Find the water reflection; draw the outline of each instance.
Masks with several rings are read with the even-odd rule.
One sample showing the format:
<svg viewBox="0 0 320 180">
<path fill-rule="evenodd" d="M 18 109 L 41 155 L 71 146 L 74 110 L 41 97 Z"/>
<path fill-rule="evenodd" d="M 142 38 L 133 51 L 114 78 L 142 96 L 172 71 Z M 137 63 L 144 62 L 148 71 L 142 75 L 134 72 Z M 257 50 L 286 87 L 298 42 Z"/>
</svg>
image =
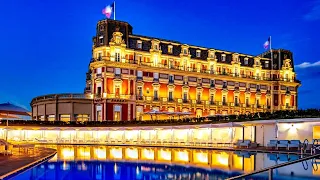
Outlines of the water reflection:
<svg viewBox="0 0 320 180">
<path fill-rule="evenodd" d="M 57 155 L 47 162 L 13 178 L 14 180 L 27 179 L 52 180 L 69 179 L 87 179 L 98 180 L 107 179 L 109 180 L 136 179 L 222 179 L 268 167 L 291 160 L 295 160 L 300 157 L 296 155 L 254 153 L 239 151 L 204 150 L 192 149 L 166 148 L 134 147 L 112 146 L 69 146 L 55 145 L 49 147 L 57 149 Z M 315 177 L 318 173 L 318 179 L 320 173 L 311 168 L 305 170 L 300 162 L 287 168 L 282 168 L 275 171 L 275 177 L 285 177 L 285 179 L 296 177 L 302 178 Z M 254 179 L 263 179 L 266 177 L 260 176 L 250 178 Z M 294 176 L 291 175 L 294 170 Z"/>
<path fill-rule="evenodd" d="M 163 164 L 170 164 L 185 165 L 204 168 L 205 169 L 213 169 L 250 172 L 255 170 L 255 160 L 257 155 L 256 153 L 244 152 L 223 151 L 219 150 L 214 151 L 212 150 L 185 149 L 173 148 L 132 147 L 114 146 L 67 146 L 60 145 L 56 146 L 45 146 L 57 149 L 57 153 L 55 157 L 50 160 L 50 162 L 65 161 L 116 161 L 137 162 L 135 161 Z"/>
</svg>

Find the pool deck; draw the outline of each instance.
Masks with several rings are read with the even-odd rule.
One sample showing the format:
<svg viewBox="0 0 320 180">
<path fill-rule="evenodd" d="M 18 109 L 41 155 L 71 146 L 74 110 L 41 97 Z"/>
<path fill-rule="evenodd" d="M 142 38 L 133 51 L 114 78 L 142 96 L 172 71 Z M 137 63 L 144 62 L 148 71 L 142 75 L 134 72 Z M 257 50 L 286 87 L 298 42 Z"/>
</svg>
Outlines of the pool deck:
<svg viewBox="0 0 320 180">
<path fill-rule="evenodd" d="M 48 148 L 34 148 L 34 150 L 27 150 L 22 148 L 20 149 L 16 147 L 12 149 L 12 155 L 0 155 L 0 180 L 1 180 L 7 177 L 16 173 L 18 173 L 27 169 L 49 158 L 54 156 L 56 152 L 56 150 Z"/>
</svg>

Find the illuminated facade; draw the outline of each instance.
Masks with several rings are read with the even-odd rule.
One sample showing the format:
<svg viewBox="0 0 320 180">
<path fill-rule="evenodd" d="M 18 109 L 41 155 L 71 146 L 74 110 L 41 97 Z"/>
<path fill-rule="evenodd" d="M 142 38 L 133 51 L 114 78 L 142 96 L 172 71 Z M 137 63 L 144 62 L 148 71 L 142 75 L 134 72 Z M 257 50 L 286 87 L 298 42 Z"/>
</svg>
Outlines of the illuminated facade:
<svg viewBox="0 0 320 180">
<path fill-rule="evenodd" d="M 297 90 L 301 83 L 296 78 L 293 65 L 293 57 L 290 51 L 281 49 L 272 50 L 273 60 L 271 60 L 271 51 L 256 56 L 184 44 L 174 41 L 132 34 L 132 26 L 125 22 L 110 20 L 100 20 L 97 25 L 92 54 L 92 58 L 87 76 L 85 94 L 94 101 L 92 109 L 92 119 L 99 120 L 128 120 L 139 119 L 145 120 L 150 119 L 150 115 L 143 115 L 144 112 L 155 110 L 167 112 L 190 112 L 198 117 L 219 114 L 239 114 L 280 110 L 297 110 Z"/>
</svg>

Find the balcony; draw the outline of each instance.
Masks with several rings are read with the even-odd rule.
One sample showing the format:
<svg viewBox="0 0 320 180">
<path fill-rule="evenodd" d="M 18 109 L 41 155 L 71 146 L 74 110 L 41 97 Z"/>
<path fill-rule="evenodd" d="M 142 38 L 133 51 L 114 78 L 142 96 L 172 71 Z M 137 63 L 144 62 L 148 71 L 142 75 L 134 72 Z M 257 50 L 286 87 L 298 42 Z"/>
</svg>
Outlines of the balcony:
<svg viewBox="0 0 320 180">
<path fill-rule="evenodd" d="M 168 100 L 168 102 L 174 102 L 175 100 L 173 98 L 169 97 Z"/>
<path fill-rule="evenodd" d="M 188 99 L 184 99 L 183 98 L 182 103 L 189 103 L 189 100 Z"/>
<path fill-rule="evenodd" d="M 225 76 L 237 77 L 253 79 L 259 80 L 270 81 L 283 81 L 290 82 L 301 83 L 300 81 L 294 78 L 274 78 L 258 76 L 249 75 L 242 73 L 236 73 L 224 71 L 216 71 L 212 69 L 202 68 L 201 69 L 190 67 L 179 66 L 175 66 L 171 64 L 164 64 L 160 63 L 155 65 L 151 62 L 140 62 L 136 60 L 126 59 L 122 58 L 121 61 L 122 62 L 130 64 L 135 64 L 144 66 L 155 67 L 178 70 L 184 71 L 201 73 L 208 74 L 213 74 Z M 98 58 L 92 58 L 91 61 L 92 63 L 98 61 L 102 60 L 103 61 L 109 61 L 110 57 L 101 57 L 100 59 Z"/>
<path fill-rule="evenodd" d="M 153 101 L 159 101 L 159 98 L 157 97 L 153 97 Z"/>
</svg>

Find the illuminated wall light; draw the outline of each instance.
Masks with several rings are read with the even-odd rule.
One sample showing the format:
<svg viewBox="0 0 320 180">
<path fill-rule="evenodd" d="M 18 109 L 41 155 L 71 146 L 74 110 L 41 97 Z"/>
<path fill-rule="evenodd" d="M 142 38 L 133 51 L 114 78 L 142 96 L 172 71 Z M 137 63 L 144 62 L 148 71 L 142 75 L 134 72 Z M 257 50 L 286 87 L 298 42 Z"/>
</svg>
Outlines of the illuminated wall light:
<svg viewBox="0 0 320 180">
<path fill-rule="evenodd" d="M 136 149 L 127 148 L 126 151 L 126 157 L 132 159 L 138 159 L 138 150 Z"/>
<path fill-rule="evenodd" d="M 118 159 L 122 159 L 122 149 L 119 148 L 119 149 L 114 148 L 110 150 L 110 154 L 112 158 Z"/>
</svg>

